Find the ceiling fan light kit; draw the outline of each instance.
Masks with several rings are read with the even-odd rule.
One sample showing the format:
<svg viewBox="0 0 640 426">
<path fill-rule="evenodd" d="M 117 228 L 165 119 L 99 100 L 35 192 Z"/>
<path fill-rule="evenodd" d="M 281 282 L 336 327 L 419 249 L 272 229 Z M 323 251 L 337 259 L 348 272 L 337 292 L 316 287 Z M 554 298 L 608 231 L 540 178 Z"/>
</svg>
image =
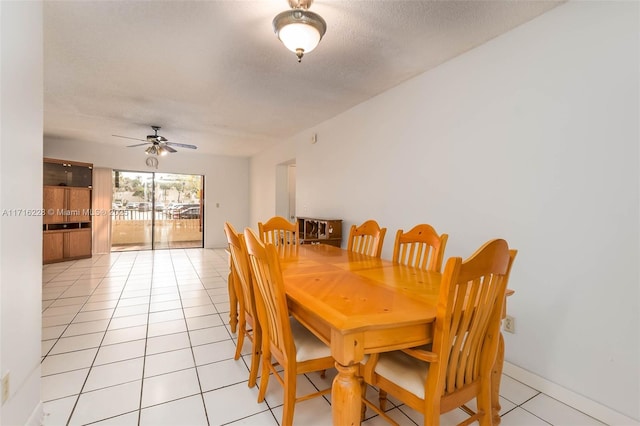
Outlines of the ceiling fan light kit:
<svg viewBox="0 0 640 426">
<path fill-rule="evenodd" d="M 168 151 L 161 146 L 160 147 L 159 143 L 154 143 L 154 144 L 146 149 L 145 152 L 148 155 L 156 155 L 163 156 L 167 155 Z"/>
<path fill-rule="evenodd" d="M 323 18 L 319 15 L 308 10 L 313 0 L 289 0 L 289 4 L 292 9 L 278 14 L 273 20 L 273 28 L 275 33 L 287 49 L 295 53 L 300 63 L 304 54 L 310 52 L 316 48 L 326 31 L 327 25 Z"/>
</svg>

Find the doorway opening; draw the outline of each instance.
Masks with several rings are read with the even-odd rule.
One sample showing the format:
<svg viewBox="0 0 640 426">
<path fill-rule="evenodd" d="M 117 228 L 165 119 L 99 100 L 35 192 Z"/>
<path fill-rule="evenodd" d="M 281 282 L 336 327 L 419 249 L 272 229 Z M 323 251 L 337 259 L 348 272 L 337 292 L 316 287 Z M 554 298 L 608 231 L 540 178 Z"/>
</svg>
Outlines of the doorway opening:
<svg viewBox="0 0 640 426">
<path fill-rule="evenodd" d="M 296 219 L 296 166 L 295 159 L 279 164 L 276 167 L 276 215 L 287 218 L 294 223 Z"/>
<path fill-rule="evenodd" d="M 149 250 L 179 248 L 202 248 L 204 231 L 204 176 L 199 175 L 178 174 L 113 170 L 111 251 Z"/>
</svg>

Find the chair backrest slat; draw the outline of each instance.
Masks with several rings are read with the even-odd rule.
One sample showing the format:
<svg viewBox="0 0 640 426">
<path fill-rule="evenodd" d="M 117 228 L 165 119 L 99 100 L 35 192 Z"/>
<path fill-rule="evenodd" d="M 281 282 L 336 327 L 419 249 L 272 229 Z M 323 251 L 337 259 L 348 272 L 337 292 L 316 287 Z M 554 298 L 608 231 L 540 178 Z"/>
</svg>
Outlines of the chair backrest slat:
<svg viewBox="0 0 640 426">
<path fill-rule="evenodd" d="M 299 235 L 297 223 L 293 223 L 280 216 L 274 216 L 264 223 L 260 222 L 258 224 L 258 234 L 263 242 L 272 244 L 276 246 L 287 245 L 291 244 L 298 245 L 299 243 Z"/>
<path fill-rule="evenodd" d="M 233 267 L 232 272 L 241 284 L 238 289 L 236 285 L 236 290 L 240 305 L 240 309 L 249 313 L 252 318 L 257 318 L 257 313 L 256 309 L 252 276 L 248 261 L 248 256 L 243 234 L 238 234 L 235 229 L 230 223 L 226 222 L 224 228 L 227 238 Z"/>
<path fill-rule="evenodd" d="M 384 239 L 386 232 L 386 228 L 380 228 L 376 221 L 372 220 L 368 220 L 359 226 L 353 225 L 350 229 L 347 250 L 371 256 L 380 258 L 382 250 Z"/>
<path fill-rule="evenodd" d="M 262 326 L 263 338 L 270 342 L 270 347 L 263 345 L 263 357 L 266 351 L 274 350 L 278 352 L 281 357 L 287 358 L 287 354 L 293 354 L 294 360 L 296 351 L 291 332 L 286 296 L 277 252 L 273 244 L 262 242 L 251 229 L 246 228 L 244 233 L 251 267 L 255 278 L 256 296 L 256 304 L 259 320 Z"/>
<path fill-rule="evenodd" d="M 429 374 L 425 385 L 426 395 L 448 396 L 477 381 L 482 371 L 489 371 L 497 352 L 499 327 L 502 313 L 508 276 L 516 250 L 509 251 L 506 241 L 500 239 L 487 242 L 469 258 L 463 262 L 459 257 L 450 258 L 445 267 L 440 292 L 433 346 L 433 351 L 437 353 L 440 361 L 437 365 L 439 374 Z"/>
<path fill-rule="evenodd" d="M 425 270 L 440 272 L 442 265 L 446 245 L 448 238 L 448 234 L 438 235 L 434 228 L 427 224 L 421 224 L 416 226 L 406 233 L 401 229 L 397 231 L 392 260 L 397 263 L 403 264 Z"/>
</svg>

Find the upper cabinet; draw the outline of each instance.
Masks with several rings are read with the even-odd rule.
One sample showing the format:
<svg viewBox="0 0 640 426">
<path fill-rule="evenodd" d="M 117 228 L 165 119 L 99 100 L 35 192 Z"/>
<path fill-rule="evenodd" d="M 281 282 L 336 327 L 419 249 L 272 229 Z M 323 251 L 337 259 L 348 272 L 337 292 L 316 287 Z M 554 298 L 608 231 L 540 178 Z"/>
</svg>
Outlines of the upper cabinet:
<svg viewBox="0 0 640 426">
<path fill-rule="evenodd" d="M 46 158 L 45 157 L 43 171 L 43 182 L 44 186 L 62 186 L 75 187 L 92 188 L 92 164 Z"/>
</svg>

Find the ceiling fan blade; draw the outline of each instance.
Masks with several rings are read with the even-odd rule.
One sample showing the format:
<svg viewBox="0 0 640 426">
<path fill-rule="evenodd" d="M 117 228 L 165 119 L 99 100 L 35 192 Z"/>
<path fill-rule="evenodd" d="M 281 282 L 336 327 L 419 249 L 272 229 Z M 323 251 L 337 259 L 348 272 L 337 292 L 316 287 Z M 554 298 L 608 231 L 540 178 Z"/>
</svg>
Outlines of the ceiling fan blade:
<svg viewBox="0 0 640 426">
<path fill-rule="evenodd" d="M 178 151 L 171 146 L 186 148 L 191 149 L 197 149 L 197 146 L 193 145 L 170 142 L 166 138 L 162 136 L 157 134 L 160 127 L 156 126 L 151 126 L 155 133 L 154 135 L 147 135 L 146 140 L 142 139 L 118 135 L 112 135 L 113 137 L 117 137 L 121 138 L 134 140 L 144 142 L 139 144 L 129 145 L 126 147 L 137 147 L 152 144 L 156 149 L 160 147 L 164 149 L 170 153 L 174 153 Z"/>
<path fill-rule="evenodd" d="M 143 141 L 143 142 L 147 140 L 143 139 L 135 138 L 124 136 L 116 135 L 112 135 L 113 137 L 117 137 L 121 138 L 130 139 L 134 140 Z"/>
<path fill-rule="evenodd" d="M 193 149 L 197 149 L 197 146 L 193 145 L 179 143 L 171 142 L 165 142 L 166 145 L 170 145 L 184 148 Z"/>
</svg>

